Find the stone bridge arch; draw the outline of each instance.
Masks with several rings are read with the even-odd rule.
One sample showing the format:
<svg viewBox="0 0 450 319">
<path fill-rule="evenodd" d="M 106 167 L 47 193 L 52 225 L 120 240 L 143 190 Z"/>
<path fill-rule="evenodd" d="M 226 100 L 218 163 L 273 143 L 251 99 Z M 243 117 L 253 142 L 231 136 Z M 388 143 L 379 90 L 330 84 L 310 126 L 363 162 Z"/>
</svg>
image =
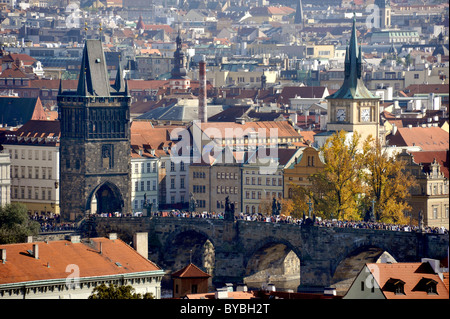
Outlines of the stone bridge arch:
<svg viewBox="0 0 450 319">
<path fill-rule="evenodd" d="M 358 244 L 346 250 L 346 252 L 337 257 L 333 264 L 332 262 L 330 273 L 330 286 L 336 288 L 337 294 L 342 294 L 346 292 L 352 283 L 354 279 L 366 263 L 375 263 L 379 261 L 386 263 L 387 262 L 396 262 L 395 257 L 384 247 L 377 246 L 370 243 L 364 243 L 362 244 Z"/>
<path fill-rule="evenodd" d="M 160 252 L 159 262 L 164 266 L 166 270 L 176 271 L 182 268 L 191 262 L 213 276 L 214 271 L 216 246 L 214 238 L 200 228 L 194 227 L 184 227 L 172 232 L 164 238 L 164 241 Z"/>
<path fill-rule="evenodd" d="M 244 274 L 244 281 L 249 287 L 258 288 L 262 284 L 274 283 L 278 286 L 285 288 L 296 288 L 300 283 L 300 269 L 302 254 L 301 249 L 285 239 L 269 236 L 257 242 L 246 251 L 243 264 Z"/>
</svg>

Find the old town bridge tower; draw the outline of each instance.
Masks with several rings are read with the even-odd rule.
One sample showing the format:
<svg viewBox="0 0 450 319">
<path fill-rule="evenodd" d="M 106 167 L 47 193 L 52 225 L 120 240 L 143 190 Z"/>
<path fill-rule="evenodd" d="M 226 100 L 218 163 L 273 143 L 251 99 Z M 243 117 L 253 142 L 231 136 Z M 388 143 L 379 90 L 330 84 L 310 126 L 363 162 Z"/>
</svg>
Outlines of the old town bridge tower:
<svg viewBox="0 0 450 319">
<path fill-rule="evenodd" d="M 60 151 L 60 198 L 61 216 L 63 220 L 77 220 L 89 214 L 103 213 L 127 212 L 131 209 L 130 168 L 130 98 L 127 85 L 119 65 L 114 85 L 110 83 L 101 40 L 86 40 L 82 59 L 78 84 L 76 91 L 63 91 L 61 80 L 58 98 L 58 111 L 61 128 Z"/>
</svg>

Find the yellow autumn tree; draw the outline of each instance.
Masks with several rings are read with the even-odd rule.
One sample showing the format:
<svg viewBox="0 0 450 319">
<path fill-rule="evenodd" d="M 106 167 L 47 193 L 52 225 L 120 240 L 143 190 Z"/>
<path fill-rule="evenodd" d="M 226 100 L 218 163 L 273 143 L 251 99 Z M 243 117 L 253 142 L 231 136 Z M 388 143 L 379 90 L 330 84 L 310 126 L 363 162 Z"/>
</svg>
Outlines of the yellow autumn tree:
<svg viewBox="0 0 450 319">
<path fill-rule="evenodd" d="M 322 192 L 321 196 L 324 203 L 328 203 L 326 214 L 333 218 L 348 220 L 361 220 L 361 215 L 358 208 L 361 195 L 365 193 L 365 188 L 363 182 L 363 156 L 362 152 L 358 151 L 358 147 L 360 136 L 357 132 L 354 132 L 351 138 L 347 139 L 347 135 L 345 131 L 341 131 L 332 135 L 327 141 L 321 149 L 321 151 L 325 164 L 324 170 L 312 177 L 312 185 L 322 185 Z"/>
<path fill-rule="evenodd" d="M 370 136 L 363 142 L 364 162 L 364 180 L 368 187 L 366 195 L 366 199 L 374 200 L 375 211 L 374 214 L 377 220 L 382 222 L 404 224 L 409 222 L 403 213 L 411 209 L 405 199 L 410 195 L 409 191 L 416 183 L 414 176 L 405 171 L 404 163 L 394 156 L 390 156 L 380 143 Z"/>
</svg>

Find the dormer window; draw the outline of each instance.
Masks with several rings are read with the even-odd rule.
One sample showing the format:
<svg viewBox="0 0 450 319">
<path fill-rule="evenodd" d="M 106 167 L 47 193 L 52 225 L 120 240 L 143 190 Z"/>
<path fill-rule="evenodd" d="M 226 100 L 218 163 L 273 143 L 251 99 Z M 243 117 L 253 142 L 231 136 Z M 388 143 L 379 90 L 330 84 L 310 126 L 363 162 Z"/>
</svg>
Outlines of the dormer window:
<svg viewBox="0 0 450 319">
<path fill-rule="evenodd" d="M 386 283 L 383 288 L 384 291 L 389 291 L 394 293 L 397 295 L 405 295 L 404 288 L 405 282 L 399 279 L 391 278 L 386 282 Z"/>
<path fill-rule="evenodd" d="M 425 292 L 429 295 L 437 295 L 437 286 L 438 282 L 430 278 L 422 278 L 414 288 L 413 291 L 421 291 Z"/>
</svg>

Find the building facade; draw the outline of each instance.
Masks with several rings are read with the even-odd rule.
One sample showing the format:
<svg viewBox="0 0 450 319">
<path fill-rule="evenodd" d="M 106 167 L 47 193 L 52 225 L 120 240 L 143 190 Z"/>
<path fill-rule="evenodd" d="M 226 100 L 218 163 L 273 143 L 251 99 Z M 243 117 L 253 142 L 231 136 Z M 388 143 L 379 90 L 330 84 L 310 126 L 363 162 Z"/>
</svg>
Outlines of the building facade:
<svg viewBox="0 0 450 319">
<path fill-rule="evenodd" d="M 11 196 L 10 194 L 11 190 L 10 167 L 11 163 L 9 154 L 0 153 L 0 207 L 2 207 L 10 203 Z"/>
<path fill-rule="evenodd" d="M 293 199 L 293 190 L 295 186 L 310 186 L 311 184 L 309 178 L 310 176 L 323 170 L 325 166 L 320 156 L 319 150 L 312 147 L 306 147 L 301 150 L 296 156 L 295 160 L 288 166 L 284 169 L 283 174 L 284 180 L 284 198 Z"/>
<path fill-rule="evenodd" d="M 8 133 L 3 144 L 3 153 L 9 154 L 11 165 L 10 173 L 11 181 L 11 189 L 10 194 L 12 202 L 20 202 L 26 205 L 29 213 L 33 215 L 60 214 L 59 197 L 60 193 L 59 182 L 59 153 L 60 131 L 59 122 L 55 121 L 39 121 L 31 120 L 15 132 Z"/>
<path fill-rule="evenodd" d="M 410 191 L 411 195 L 408 201 L 412 209 L 410 215 L 415 224 L 419 224 L 419 219 L 423 219 L 423 226 L 448 228 L 449 222 L 449 181 L 448 168 L 444 164 L 448 159 L 448 150 L 446 151 L 437 151 L 403 152 L 398 155 L 398 158 L 405 162 L 406 170 L 416 178 L 417 183 Z"/>
</svg>

